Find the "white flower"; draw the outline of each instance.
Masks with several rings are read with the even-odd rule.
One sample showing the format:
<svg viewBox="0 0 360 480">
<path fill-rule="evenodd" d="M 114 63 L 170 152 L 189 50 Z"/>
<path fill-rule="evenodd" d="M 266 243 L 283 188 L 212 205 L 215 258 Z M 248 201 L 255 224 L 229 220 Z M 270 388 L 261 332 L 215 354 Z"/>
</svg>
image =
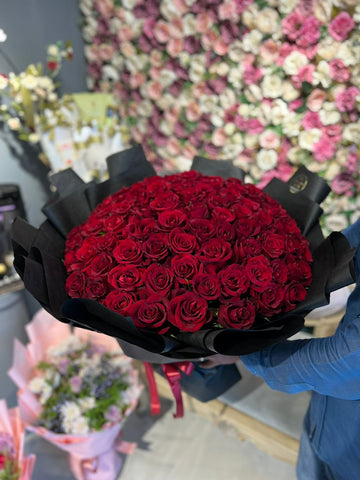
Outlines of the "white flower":
<svg viewBox="0 0 360 480">
<path fill-rule="evenodd" d="M 330 61 L 336 57 L 339 50 L 340 45 L 342 45 L 340 43 L 336 41 L 329 35 L 319 42 L 318 46 L 317 53 L 321 58 L 327 61 Z"/>
<path fill-rule="evenodd" d="M 269 98 L 276 98 L 281 96 L 283 90 L 282 86 L 283 82 L 281 78 L 277 75 L 273 74 L 274 75 L 266 75 L 263 79 L 261 86 L 264 97 Z"/>
<path fill-rule="evenodd" d="M 222 108 L 226 110 L 236 103 L 236 96 L 233 89 L 227 88 L 219 95 L 219 103 Z"/>
<path fill-rule="evenodd" d="M 278 159 L 277 152 L 274 150 L 268 150 L 262 149 L 257 153 L 256 157 L 256 161 L 257 165 L 261 170 L 265 171 L 272 170 L 277 164 L 277 157 Z"/>
<path fill-rule="evenodd" d="M 78 417 L 79 417 L 81 413 L 79 407 L 75 402 L 67 401 L 60 407 L 60 412 L 65 421 L 73 421 Z"/>
<path fill-rule="evenodd" d="M 40 404 L 44 405 L 51 396 L 53 392 L 53 388 L 48 384 L 50 383 L 45 382 L 39 400 Z"/>
<path fill-rule="evenodd" d="M 244 56 L 243 48 L 242 46 L 242 42 L 239 40 L 235 40 L 234 42 L 230 44 L 228 52 L 229 59 L 236 63 L 240 62 Z"/>
<path fill-rule="evenodd" d="M 289 75 L 294 75 L 298 74 L 300 68 L 301 68 L 308 64 L 308 60 L 306 56 L 303 54 L 297 51 L 293 51 L 291 54 L 286 57 L 283 64 L 283 68 L 285 72 Z"/>
<path fill-rule="evenodd" d="M 224 76 L 228 74 L 229 70 L 229 65 L 224 62 L 222 62 L 218 64 L 214 64 L 215 69 L 215 73 L 220 76 Z"/>
<path fill-rule="evenodd" d="M 252 134 L 246 133 L 243 138 L 245 147 L 252 150 L 253 149 L 257 148 L 259 145 L 259 136 L 255 134 Z"/>
<path fill-rule="evenodd" d="M 2 43 L 6 41 L 7 37 L 7 36 L 3 29 L 0 29 L 0 43 Z"/>
<path fill-rule="evenodd" d="M 262 39 L 262 34 L 257 30 L 253 30 L 243 36 L 242 42 L 244 51 L 249 52 L 256 54 L 259 52 L 259 47 L 261 43 Z"/>
<path fill-rule="evenodd" d="M 40 394 L 42 391 L 46 383 L 45 379 L 42 377 L 35 377 L 28 383 L 28 387 L 31 392 L 35 394 Z"/>
<path fill-rule="evenodd" d="M 213 126 L 218 127 L 219 127 L 223 126 L 224 122 L 223 115 L 224 117 L 224 112 L 222 108 L 218 106 L 217 106 L 212 110 L 210 119 Z"/>
<path fill-rule="evenodd" d="M 298 1 L 299 0 L 279 0 L 279 7 L 278 5 L 279 11 L 283 14 L 287 14 L 294 10 L 295 7 Z M 325 0 L 327 1 L 329 0 Z"/>
<path fill-rule="evenodd" d="M 351 123 L 353 124 L 349 124 L 345 125 L 343 132 L 343 140 L 348 141 L 356 144 L 360 144 L 360 124 L 358 123 Z"/>
<path fill-rule="evenodd" d="M 251 84 L 244 90 L 244 94 L 247 100 L 252 103 L 260 102 L 263 99 L 261 90 L 259 86 L 255 84 Z"/>
<path fill-rule="evenodd" d="M 321 21 L 323 23 L 329 23 L 331 19 L 332 7 L 332 2 L 328 0 L 317 0 L 314 5 L 314 13 L 315 17 Z"/>
<path fill-rule="evenodd" d="M 20 129 L 21 125 L 19 118 L 15 117 L 7 120 L 7 124 L 10 129 L 14 131 L 16 131 Z"/>
<path fill-rule="evenodd" d="M 190 65 L 191 61 L 191 57 L 189 53 L 185 51 L 182 51 L 179 55 L 178 60 L 181 66 L 185 68 L 186 68 Z"/>
<path fill-rule="evenodd" d="M 348 225 L 347 217 L 343 214 L 337 214 L 335 215 L 331 215 L 325 216 L 325 226 L 328 230 L 329 231 L 333 232 L 334 231 L 341 231 L 345 229 Z"/>
<path fill-rule="evenodd" d="M 135 6 L 137 2 L 137 0 L 122 0 L 122 2 L 121 2 L 124 8 L 129 9 L 127 10 L 132 10 Z"/>
<path fill-rule="evenodd" d="M 320 108 L 319 115 L 320 121 L 325 125 L 337 124 L 341 120 L 341 116 L 339 111 L 336 108 L 335 104 L 332 102 L 324 102 L 321 109 Z"/>
<path fill-rule="evenodd" d="M 226 159 L 234 159 L 242 152 L 243 148 L 243 147 L 242 143 L 227 143 L 223 148 L 223 158 Z"/>
<path fill-rule="evenodd" d="M 118 32 L 123 26 L 124 25 L 122 21 L 117 17 L 114 17 L 109 20 L 109 32 L 116 35 Z"/>
<path fill-rule="evenodd" d="M 169 70 L 164 68 L 164 69 L 161 70 L 159 78 L 159 81 L 162 87 L 165 88 L 169 87 L 176 79 L 177 77 L 174 71 Z"/>
<path fill-rule="evenodd" d="M 96 406 L 96 401 L 95 397 L 84 397 L 78 400 L 79 406 L 82 412 L 85 412 L 92 409 Z"/>
<path fill-rule="evenodd" d="M 156 101 L 157 106 L 163 110 L 165 111 L 176 103 L 176 99 L 170 94 L 169 93 L 165 93 L 157 100 Z"/>
<path fill-rule="evenodd" d="M 249 104 L 241 104 L 238 108 L 238 114 L 247 119 L 251 117 L 253 112 L 254 112 L 255 107 L 253 105 Z"/>
<path fill-rule="evenodd" d="M 316 85 L 320 83 L 324 88 L 327 88 L 331 86 L 332 80 L 330 74 L 330 68 L 328 62 L 324 60 L 321 60 L 316 67 L 316 68 L 313 74 L 313 83 Z"/>
<path fill-rule="evenodd" d="M 299 146 L 304 149 L 307 150 L 312 151 L 313 147 L 313 145 L 319 141 L 322 135 L 322 133 L 320 129 L 315 128 L 307 131 L 304 131 L 300 132 L 299 137 Z"/>
<path fill-rule="evenodd" d="M 190 80 L 194 83 L 196 83 L 200 82 L 203 78 L 206 71 L 206 69 L 205 64 L 201 61 L 196 61 L 197 59 L 194 61 L 192 61 L 190 67 L 189 72 L 189 76 Z"/>
<path fill-rule="evenodd" d="M 143 116 L 148 117 L 152 114 L 153 107 L 151 102 L 149 100 L 145 99 L 138 104 L 138 113 Z"/>
<path fill-rule="evenodd" d="M 265 7 L 261 10 L 257 16 L 256 21 L 256 25 L 258 29 L 264 34 L 270 34 L 275 33 L 278 27 L 279 21 L 279 16 L 275 9 Z"/>
<path fill-rule="evenodd" d="M 71 431 L 67 431 L 65 430 L 66 433 L 69 433 L 75 435 L 87 435 L 90 431 L 89 423 L 87 419 L 83 416 L 79 416 L 78 418 L 71 423 Z M 64 425 L 65 427 L 65 422 Z"/>
<path fill-rule="evenodd" d="M 215 95 L 202 95 L 199 100 L 199 105 L 202 113 L 211 113 L 217 106 L 217 96 Z"/>
<path fill-rule="evenodd" d="M 195 14 L 189 13 L 183 17 L 183 31 L 185 36 L 189 36 L 197 34 L 196 33 L 196 19 L 194 15 Z"/>
<path fill-rule="evenodd" d="M 175 4 L 172 0 L 163 0 L 160 4 L 160 9 L 161 13 L 165 19 L 170 20 L 177 17 L 178 13 L 177 8 Z"/>
<path fill-rule="evenodd" d="M 9 81 L 7 77 L 3 75 L 0 75 L 0 90 L 5 90 L 9 84 Z"/>
<path fill-rule="evenodd" d="M 231 67 L 228 75 L 228 79 L 229 83 L 233 88 L 240 89 L 243 83 L 243 75 L 241 70 L 237 67 L 233 67 L 232 69 Z"/>
<path fill-rule="evenodd" d="M 107 64 L 102 66 L 102 77 L 103 79 L 107 79 L 115 82 L 119 80 L 119 73 L 117 69 L 116 70 L 114 66 Z"/>
<path fill-rule="evenodd" d="M 234 134 L 236 130 L 236 127 L 234 123 L 226 123 L 224 127 L 224 131 L 227 136 L 230 136 Z"/>
<path fill-rule="evenodd" d="M 356 66 L 359 62 L 360 61 L 359 56 L 359 50 L 354 48 L 349 40 L 348 40 L 342 43 L 341 43 L 341 44 L 337 53 L 336 58 L 337 58 L 341 59 L 346 66 Z"/>
<path fill-rule="evenodd" d="M 257 26 L 257 18 L 259 14 L 259 10 L 258 6 L 254 3 L 247 7 L 242 14 L 241 20 L 244 25 L 250 29 L 255 29 Z"/>
<path fill-rule="evenodd" d="M 272 123 L 275 125 L 282 125 L 288 117 L 289 113 L 287 105 L 282 99 L 276 99 L 274 102 L 271 112 L 272 119 Z"/>
<path fill-rule="evenodd" d="M 21 78 L 20 82 L 23 87 L 29 90 L 33 90 L 38 84 L 38 78 L 33 75 L 29 74 L 27 74 L 22 78 Z"/>
<path fill-rule="evenodd" d="M 56 57 L 58 56 L 60 52 L 58 46 L 54 44 L 48 46 L 47 51 L 48 55 L 50 55 Z"/>
<path fill-rule="evenodd" d="M 282 97 L 286 102 L 290 102 L 296 99 L 300 96 L 300 91 L 293 87 L 293 86 L 291 82 L 287 80 L 284 80 L 282 84 Z"/>
<path fill-rule="evenodd" d="M 326 168 L 324 174 L 324 179 L 330 181 L 336 177 L 341 171 L 341 165 L 335 161 L 331 161 L 333 162 L 326 162 Z"/>
<path fill-rule="evenodd" d="M 111 59 L 111 65 L 115 67 L 116 69 L 121 70 L 123 69 L 124 65 L 124 58 L 120 55 L 114 54 Z"/>
<path fill-rule="evenodd" d="M 38 134 L 36 133 L 31 133 L 28 138 L 28 141 L 33 144 L 35 144 L 39 142 L 40 138 Z"/>
</svg>

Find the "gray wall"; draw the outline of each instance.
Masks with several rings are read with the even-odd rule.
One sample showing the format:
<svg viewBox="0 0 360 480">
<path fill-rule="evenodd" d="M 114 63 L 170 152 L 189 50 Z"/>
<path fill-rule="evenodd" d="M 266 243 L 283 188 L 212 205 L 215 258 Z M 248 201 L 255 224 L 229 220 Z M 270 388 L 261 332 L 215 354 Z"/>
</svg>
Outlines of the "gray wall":
<svg viewBox="0 0 360 480">
<path fill-rule="evenodd" d="M 63 92 L 75 92 L 86 91 L 86 65 L 83 50 L 83 43 L 79 26 L 81 18 L 77 0 L 3 0 L 0 4 L 0 26 L 8 36 L 5 43 L 0 44 L 0 48 L 12 61 L 21 72 L 31 63 L 46 62 L 46 46 L 59 40 L 71 40 L 74 50 L 74 59 L 64 64 L 59 76 Z M 28 164 L 29 160 L 25 153 L 9 139 L 0 135 L 0 183 L 16 183 L 20 185 L 29 221 L 37 226 L 45 219 L 39 210 L 48 196 L 35 174 L 31 174 L 21 167 L 21 163 Z M 7 73 L 13 70 L 0 52 L 0 73 Z M 11 153 L 10 144 L 16 149 L 22 157 L 21 160 Z"/>
</svg>

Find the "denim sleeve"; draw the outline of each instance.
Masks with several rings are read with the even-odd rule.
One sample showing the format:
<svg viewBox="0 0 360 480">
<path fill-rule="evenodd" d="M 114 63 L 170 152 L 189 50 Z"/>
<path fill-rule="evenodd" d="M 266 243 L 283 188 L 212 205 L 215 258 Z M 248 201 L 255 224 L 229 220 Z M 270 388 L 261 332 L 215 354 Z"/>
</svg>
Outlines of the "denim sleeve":
<svg viewBox="0 0 360 480">
<path fill-rule="evenodd" d="M 262 377 L 271 388 L 289 393 L 297 393 L 301 391 L 310 390 L 326 395 L 349 400 L 360 400 L 360 246 L 355 254 L 355 268 L 357 281 L 355 289 L 350 296 L 348 300 L 345 314 L 336 332 L 332 337 L 313 339 L 285 341 L 252 354 L 242 356 L 242 360 L 246 367 L 254 374 Z M 360 242 L 360 218 L 356 223 L 343 232 L 352 247 L 358 246 Z"/>
</svg>

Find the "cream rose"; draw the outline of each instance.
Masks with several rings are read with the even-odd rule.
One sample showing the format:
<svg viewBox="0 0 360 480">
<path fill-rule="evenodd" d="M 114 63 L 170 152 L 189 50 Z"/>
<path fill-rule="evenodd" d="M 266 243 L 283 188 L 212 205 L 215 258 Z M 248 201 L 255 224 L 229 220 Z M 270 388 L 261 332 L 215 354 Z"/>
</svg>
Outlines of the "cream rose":
<svg viewBox="0 0 360 480">
<path fill-rule="evenodd" d="M 312 151 L 313 149 L 314 144 L 318 142 L 320 139 L 322 135 L 322 133 L 320 129 L 315 128 L 307 131 L 301 131 L 299 135 L 299 146 L 304 149 L 307 150 Z"/>
<path fill-rule="evenodd" d="M 294 51 L 288 55 L 285 59 L 283 64 L 283 68 L 285 72 L 289 75 L 294 75 L 298 74 L 300 68 L 303 67 L 308 64 L 308 60 L 306 56 L 298 51 Z"/>
<path fill-rule="evenodd" d="M 246 133 L 243 138 L 244 144 L 246 148 L 251 150 L 259 147 L 259 136 L 256 134 L 254 134 Z"/>
<path fill-rule="evenodd" d="M 253 3 L 246 8 L 242 14 L 241 20 L 244 25 L 250 29 L 254 29 L 257 28 L 257 19 L 259 14 L 259 10 L 256 4 L 254 3 Z"/>
<path fill-rule="evenodd" d="M 212 112 L 217 106 L 217 96 L 215 95 L 204 95 L 200 97 L 199 102 L 200 108 L 203 114 L 204 113 L 212 113 Z"/>
<path fill-rule="evenodd" d="M 349 40 L 347 40 L 341 44 L 337 53 L 336 58 L 337 58 L 341 59 L 346 66 L 356 66 L 359 61 L 360 61 L 359 54 L 358 50 L 354 49 Z"/>
<path fill-rule="evenodd" d="M 316 85 L 320 84 L 325 88 L 329 88 L 332 83 L 332 80 L 330 74 L 330 68 L 328 62 L 324 60 L 321 60 L 316 67 L 316 68 L 313 74 L 313 83 Z"/>
<path fill-rule="evenodd" d="M 300 91 L 293 87 L 293 86 L 291 82 L 287 80 L 284 80 L 282 84 L 282 97 L 286 102 L 290 102 L 296 99 L 300 96 Z"/>
<path fill-rule="evenodd" d="M 289 111 L 286 103 L 281 99 L 276 99 L 274 102 L 271 112 L 272 122 L 275 125 L 281 125 L 285 123 L 285 119 L 287 119 L 289 115 Z"/>
<path fill-rule="evenodd" d="M 269 98 L 276 98 L 281 97 L 283 90 L 283 82 L 281 78 L 277 75 L 273 74 L 274 75 L 266 75 L 261 83 L 261 87 L 264 97 Z"/>
<path fill-rule="evenodd" d="M 263 171 L 268 171 L 273 169 L 276 167 L 278 158 L 277 152 L 274 150 L 268 150 L 262 149 L 257 153 L 256 158 L 256 163 L 259 168 Z"/>
<path fill-rule="evenodd" d="M 253 85 L 249 85 L 244 91 L 244 94 L 247 100 L 252 103 L 260 102 L 263 98 L 261 90 L 259 86 L 258 85 L 252 84 Z"/>
<path fill-rule="evenodd" d="M 242 41 L 243 49 L 245 52 L 249 52 L 255 54 L 259 53 L 259 49 L 262 39 L 262 34 L 257 30 L 252 30 L 243 37 Z"/>
<path fill-rule="evenodd" d="M 220 94 L 219 99 L 219 103 L 222 108 L 226 110 L 236 103 L 236 96 L 233 90 L 229 88 L 227 88 Z"/>
<path fill-rule="evenodd" d="M 270 34 L 275 33 L 278 27 L 279 21 L 279 15 L 275 9 L 264 7 L 259 13 L 256 18 L 256 26 L 258 30 L 264 34 Z"/>
<path fill-rule="evenodd" d="M 228 55 L 230 59 L 234 62 L 238 63 L 239 62 L 243 59 L 244 55 L 243 49 L 242 47 L 242 43 L 240 40 L 236 40 L 231 44 L 230 45 L 228 51 Z"/>
<path fill-rule="evenodd" d="M 341 118 L 340 112 L 336 109 L 335 104 L 332 102 L 324 102 L 319 112 L 320 121 L 325 125 L 331 125 L 340 122 Z"/>
<path fill-rule="evenodd" d="M 213 126 L 217 127 L 221 127 L 224 125 L 224 121 L 223 116 L 224 118 L 224 112 L 222 108 L 218 106 L 217 106 L 212 110 L 210 120 Z"/>
<path fill-rule="evenodd" d="M 243 75 L 239 67 L 234 68 L 230 68 L 230 70 L 228 75 L 228 79 L 229 83 L 233 86 L 233 88 L 239 89 L 242 87 L 243 83 Z"/>
<path fill-rule="evenodd" d="M 224 131 L 227 136 L 231 136 L 235 133 L 236 129 L 236 127 L 234 123 L 228 123 L 224 125 Z"/>
<path fill-rule="evenodd" d="M 277 149 L 280 145 L 280 139 L 278 135 L 273 131 L 268 129 L 269 130 L 265 130 L 260 134 L 259 138 L 259 142 L 260 146 L 264 149 L 272 150 Z"/>
<path fill-rule="evenodd" d="M 152 114 L 152 110 L 153 110 L 152 104 L 149 100 L 145 99 L 139 103 L 138 106 L 138 113 L 143 116 L 148 117 Z"/>
<path fill-rule="evenodd" d="M 184 35 L 187 36 L 195 35 L 197 31 L 196 28 L 196 19 L 194 15 L 190 13 L 187 13 L 183 18 L 183 27 Z"/>
<path fill-rule="evenodd" d="M 298 1 L 299 0 L 279 0 L 279 6 L 278 4 L 279 11 L 283 14 L 287 14 L 293 11 Z"/>
<path fill-rule="evenodd" d="M 225 144 L 222 150 L 222 154 L 224 159 L 229 159 L 233 160 L 234 159 L 241 153 L 243 149 L 243 145 L 239 143 L 239 144 L 232 143 L 229 143 Z"/>
<path fill-rule="evenodd" d="M 347 124 L 344 128 L 343 134 L 343 138 L 344 140 L 358 144 L 360 144 L 360 124 L 358 123 L 354 123 L 350 124 Z"/>
<path fill-rule="evenodd" d="M 7 124 L 10 129 L 14 131 L 16 131 L 20 129 L 21 125 L 20 120 L 16 117 L 15 117 L 7 120 Z"/>
<path fill-rule="evenodd" d="M 321 58 L 327 61 L 334 59 L 337 55 L 341 44 L 333 39 L 330 35 L 329 35 L 319 42 L 318 46 L 317 53 Z"/>
</svg>

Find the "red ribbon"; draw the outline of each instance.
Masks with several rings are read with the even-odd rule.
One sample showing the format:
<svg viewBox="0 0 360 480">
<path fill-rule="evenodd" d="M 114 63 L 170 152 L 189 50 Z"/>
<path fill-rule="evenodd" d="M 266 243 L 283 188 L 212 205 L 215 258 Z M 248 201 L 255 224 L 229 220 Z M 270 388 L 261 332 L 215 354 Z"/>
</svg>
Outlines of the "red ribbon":
<svg viewBox="0 0 360 480">
<path fill-rule="evenodd" d="M 160 414 L 161 409 L 159 397 L 155 379 L 153 370 L 151 364 L 147 362 L 144 362 L 145 371 L 147 378 L 149 388 L 150 398 L 150 402 L 151 414 L 153 415 Z"/>
<path fill-rule="evenodd" d="M 184 410 L 181 390 L 180 381 L 182 377 L 181 372 L 187 375 L 190 375 L 194 369 L 194 364 L 190 362 L 180 362 L 172 364 L 162 364 L 162 369 L 165 376 L 168 381 L 174 396 L 176 403 L 176 413 L 173 414 L 174 418 L 181 418 L 184 414 Z"/>
</svg>

